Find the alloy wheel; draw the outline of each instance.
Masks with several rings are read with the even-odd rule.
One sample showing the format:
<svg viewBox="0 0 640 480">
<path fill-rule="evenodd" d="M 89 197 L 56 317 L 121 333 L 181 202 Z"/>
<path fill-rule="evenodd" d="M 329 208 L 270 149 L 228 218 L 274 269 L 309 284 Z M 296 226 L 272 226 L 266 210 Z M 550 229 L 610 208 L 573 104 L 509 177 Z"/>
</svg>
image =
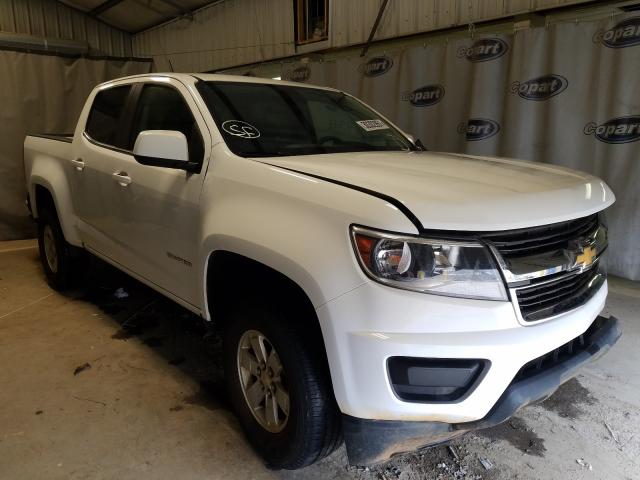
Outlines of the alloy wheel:
<svg viewBox="0 0 640 480">
<path fill-rule="evenodd" d="M 237 351 L 237 365 L 241 387 L 246 402 L 254 417 L 263 428 L 272 433 L 279 433 L 284 429 L 288 421 L 290 402 L 284 369 L 279 357 L 272 343 L 264 334 L 256 330 L 247 330 L 240 339 Z"/>
</svg>

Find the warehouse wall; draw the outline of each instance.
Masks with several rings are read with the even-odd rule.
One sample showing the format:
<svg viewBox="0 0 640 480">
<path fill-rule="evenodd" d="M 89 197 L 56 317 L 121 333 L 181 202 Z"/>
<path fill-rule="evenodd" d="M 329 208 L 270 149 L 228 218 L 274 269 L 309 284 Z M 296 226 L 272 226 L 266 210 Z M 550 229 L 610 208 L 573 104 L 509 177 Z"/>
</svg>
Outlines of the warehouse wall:
<svg viewBox="0 0 640 480">
<path fill-rule="evenodd" d="M 184 19 L 176 20 L 134 36 L 133 41 L 133 50 L 136 55 L 150 56 L 154 59 L 156 71 L 202 72 L 213 69 L 291 55 L 295 54 L 293 30 L 293 0 L 227 0 L 203 8 L 195 14 L 193 20 Z"/>
<path fill-rule="evenodd" d="M 35 225 L 28 217 L 28 212 L 24 204 L 26 196 L 23 161 L 23 144 L 25 136 L 30 133 L 64 133 L 73 132 L 79 114 L 90 91 L 99 83 L 122 76 L 150 72 L 151 62 L 141 61 L 97 60 L 78 58 L 74 59 L 51 55 L 41 55 L 7 51 L 0 51 L 0 147 L 0 240 L 34 237 Z"/>
<path fill-rule="evenodd" d="M 133 54 L 153 57 L 158 71 L 203 72 L 293 55 L 310 48 L 297 49 L 294 41 L 293 0 L 225 0 L 197 11 L 192 20 L 184 19 L 176 20 L 133 36 Z M 563 6 L 584 3 L 588 0 L 394 0 L 389 3 L 375 39 L 382 39 L 453 27 Z M 365 42 L 377 15 L 381 0 L 332 0 L 330 4 L 329 41 L 316 44 L 320 48 L 336 48 Z"/>
<path fill-rule="evenodd" d="M 26 134 L 37 132 L 71 132 L 89 91 L 98 83 L 124 75 L 147 72 L 152 68 L 149 61 L 116 60 L 116 57 L 132 57 L 131 36 L 53 0 L 0 0 L 0 39 L 4 49 L 0 49 L 0 158 L 0 240 L 29 237 L 34 235 L 34 226 L 24 205 L 25 194 L 22 145 Z M 113 57 L 113 60 L 82 58 L 15 51 L 14 41 L 18 40 L 21 44 L 43 45 L 46 37 L 49 50 L 53 44 L 78 48 L 86 54 Z"/>
<path fill-rule="evenodd" d="M 560 7 L 585 3 L 585 0 L 437 0 L 401 0 L 389 2 L 376 34 L 375 38 L 379 40 L 471 24 Z M 330 30 L 332 47 L 346 46 L 366 42 L 380 7 L 380 1 L 362 0 L 335 0 L 332 4 Z"/>
<path fill-rule="evenodd" d="M 73 40 L 88 43 L 89 53 L 94 54 L 124 57 L 132 56 L 131 37 L 128 33 L 118 30 L 58 2 L 53 0 L 0 0 L 0 32 L 32 35 L 40 37 L 49 37 Z"/>
</svg>

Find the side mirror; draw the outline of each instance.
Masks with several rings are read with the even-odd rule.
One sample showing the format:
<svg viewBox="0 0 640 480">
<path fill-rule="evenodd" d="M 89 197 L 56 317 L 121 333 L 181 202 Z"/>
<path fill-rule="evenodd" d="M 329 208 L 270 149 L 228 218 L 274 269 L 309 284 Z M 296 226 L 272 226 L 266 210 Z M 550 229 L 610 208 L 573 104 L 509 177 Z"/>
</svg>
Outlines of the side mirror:
<svg viewBox="0 0 640 480">
<path fill-rule="evenodd" d="M 417 139 L 414 143 L 417 148 L 421 151 L 427 151 L 427 149 L 420 139 Z"/>
<path fill-rule="evenodd" d="M 181 169 L 188 171 L 198 170 L 199 165 L 189 161 L 188 146 L 187 140 L 184 134 L 178 131 L 162 130 L 148 130 L 140 132 L 135 142 L 133 153 L 135 159 L 140 163 L 146 165 L 168 168 Z"/>
<path fill-rule="evenodd" d="M 426 151 L 427 149 L 421 141 L 420 139 L 416 139 L 413 135 L 404 133 L 406 134 L 405 135 L 411 142 L 419 151 Z"/>
</svg>

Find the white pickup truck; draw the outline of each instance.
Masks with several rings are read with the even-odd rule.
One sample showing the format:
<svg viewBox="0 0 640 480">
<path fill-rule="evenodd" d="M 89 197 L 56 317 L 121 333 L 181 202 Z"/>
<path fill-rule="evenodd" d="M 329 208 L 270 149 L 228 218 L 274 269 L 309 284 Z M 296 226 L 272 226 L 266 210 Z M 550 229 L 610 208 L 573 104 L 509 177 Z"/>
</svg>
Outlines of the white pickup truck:
<svg viewBox="0 0 640 480">
<path fill-rule="evenodd" d="M 603 212 L 615 199 L 606 183 L 590 175 L 550 165 L 504 159 L 429 152 L 377 112 L 340 90 L 277 81 L 209 74 L 151 74 L 120 79 L 99 85 L 89 96 L 73 135 L 31 135 L 26 138 L 24 155 L 29 207 L 38 224 L 42 263 L 51 287 L 62 290 L 72 283 L 84 251 L 96 255 L 220 327 L 224 338 L 225 373 L 232 403 L 251 444 L 276 468 L 300 468 L 328 455 L 344 438 L 351 464 L 378 463 L 394 454 L 446 441 L 465 432 L 501 423 L 523 406 L 546 398 L 584 364 L 604 353 L 621 336 L 617 319 L 600 316 L 608 291 L 602 256 L 607 246 L 607 229 Z"/>
</svg>

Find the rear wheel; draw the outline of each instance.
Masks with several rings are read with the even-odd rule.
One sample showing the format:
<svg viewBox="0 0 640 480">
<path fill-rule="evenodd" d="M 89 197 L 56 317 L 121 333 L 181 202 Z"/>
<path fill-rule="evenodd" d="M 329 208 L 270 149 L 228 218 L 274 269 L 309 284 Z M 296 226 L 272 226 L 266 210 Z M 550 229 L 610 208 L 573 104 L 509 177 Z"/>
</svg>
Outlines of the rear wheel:
<svg viewBox="0 0 640 480">
<path fill-rule="evenodd" d="M 61 228 L 56 213 L 49 208 L 45 208 L 40 213 L 38 219 L 38 240 L 40 256 L 48 284 L 56 290 L 61 291 L 69 288 L 72 284 L 77 259 L 72 257 L 71 251 L 74 248 L 66 242 Z"/>
<path fill-rule="evenodd" d="M 341 442 L 341 420 L 333 395 L 325 361 L 318 349 L 317 339 L 313 339 L 297 325 L 305 322 L 299 318 L 296 325 L 285 315 L 264 309 L 247 308 L 229 318 L 225 332 L 225 371 L 230 397 L 241 424 L 251 444 L 273 467 L 289 469 L 301 468 L 318 460 L 331 453 Z"/>
</svg>

